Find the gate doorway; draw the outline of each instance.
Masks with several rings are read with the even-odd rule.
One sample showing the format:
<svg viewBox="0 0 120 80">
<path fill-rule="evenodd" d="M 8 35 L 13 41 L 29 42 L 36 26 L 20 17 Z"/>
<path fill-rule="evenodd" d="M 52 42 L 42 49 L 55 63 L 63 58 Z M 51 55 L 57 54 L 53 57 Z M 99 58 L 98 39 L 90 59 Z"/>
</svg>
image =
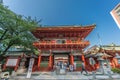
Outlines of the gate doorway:
<svg viewBox="0 0 120 80">
<path fill-rule="evenodd" d="M 64 63 L 68 63 L 69 61 L 69 56 L 64 54 L 65 55 L 61 54 L 63 55 L 60 54 L 58 55 L 54 55 L 54 63 L 58 63 L 59 62 Z"/>
<path fill-rule="evenodd" d="M 63 63 L 70 63 L 70 58 L 69 53 L 53 53 L 54 55 L 53 56 L 53 60 L 54 64 L 57 64 L 58 62 Z"/>
</svg>

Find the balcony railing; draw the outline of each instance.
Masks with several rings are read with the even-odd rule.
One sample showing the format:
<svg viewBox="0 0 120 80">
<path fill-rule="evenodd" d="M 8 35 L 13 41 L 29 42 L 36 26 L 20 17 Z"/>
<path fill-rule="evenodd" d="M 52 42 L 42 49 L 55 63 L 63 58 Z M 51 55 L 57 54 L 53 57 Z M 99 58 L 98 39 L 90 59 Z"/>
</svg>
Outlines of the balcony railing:
<svg viewBox="0 0 120 80">
<path fill-rule="evenodd" d="M 49 41 L 51 42 L 47 41 L 42 41 L 38 42 L 34 42 L 33 44 L 34 46 L 39 45 L 71 45 L 69 44 L 73 45 L 71 44 L 76 45 L 86 45 L 84 44 L 89 45 L 90 44 L 89 41 L 67 41 L 63 43 L 57 43 L 54 41 Z"/>
</svg>

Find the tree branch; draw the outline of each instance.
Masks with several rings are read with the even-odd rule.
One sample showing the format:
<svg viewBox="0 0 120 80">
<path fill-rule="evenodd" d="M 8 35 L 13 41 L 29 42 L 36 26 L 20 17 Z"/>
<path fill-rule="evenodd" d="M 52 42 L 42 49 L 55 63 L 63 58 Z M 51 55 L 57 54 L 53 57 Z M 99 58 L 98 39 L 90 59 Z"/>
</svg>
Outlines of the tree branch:
<svg viewBox="0 0 120 80">
<path fill-rule="evenodd" d="M 3 38 L 7 32 L 9 30 L 6 29 L 0 38 L 0 43 L 3 39 Z"/>
<path fill-rule="evenodd" d="M 7 47 L 0 56 L 1 56 L 5 55 L 7 51 L 13 44 L 9 44 Z"/>
</svg>

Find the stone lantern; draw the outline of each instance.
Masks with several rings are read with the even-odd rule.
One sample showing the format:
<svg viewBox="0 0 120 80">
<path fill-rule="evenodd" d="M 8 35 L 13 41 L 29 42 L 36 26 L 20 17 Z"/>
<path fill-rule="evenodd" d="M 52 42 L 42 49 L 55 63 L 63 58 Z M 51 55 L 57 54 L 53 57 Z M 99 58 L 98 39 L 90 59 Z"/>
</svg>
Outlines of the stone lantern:
<svg viewBox="0 0 120 80">
<path fill-rule="evenodd" d="M 120 56 L 117 52 L 115 57 L 118 61 L 118 64 L 120 64 Z"/>
<path fill-rule="evenodd" d="M 103 53 L 98 53 L 94 56 L 96 56 L 98 61 L 99 61 L 100 67 L 98 70 L 98 71 L 103 73 L 104 74 L 103 64 L 104 60 L 102 57 L 103 55 Z"/>
</svg>

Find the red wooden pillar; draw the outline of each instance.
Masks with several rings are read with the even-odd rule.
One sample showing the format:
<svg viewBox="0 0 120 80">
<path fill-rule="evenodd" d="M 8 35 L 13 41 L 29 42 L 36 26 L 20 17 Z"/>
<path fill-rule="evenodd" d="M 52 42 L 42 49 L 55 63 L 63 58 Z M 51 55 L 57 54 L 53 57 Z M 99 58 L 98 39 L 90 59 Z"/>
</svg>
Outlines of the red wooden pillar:
<svg viewBox="0 0 120 80">
<path fill-rule="evenodd" d="M 38 60 L 38 69 L 40 67 L 41 57 L 41 55 L 39 55 Z"/>
<path fill-rule="evenodd" d="M 98 63 L 97 59 L 95 59 L 95 63 L 96 61 L 95 65 L 95 69 L 98 69 L 99 67 L 99 61 Z"/>
<path fill-rule="evenodd" d="M 50 49 L 50 51 L 49 62 L 49 67 L 51 70 L 52 66 L 52 54 Z"/>
<path fill-rule="evenodd" d="M 115 60 L 114 60 L 117 68 L 118 64 L 118 61 L 115 57 Z"/>
<path fill-rule="evenodd" d="M 49 58 L 49 68 L 52 68 L 52 55 L 50 55 Z"/>
<path fill-rule="evenodd" d="M 19 65 L 20 59 L 20 58 L 19 56 L 16 64 L 16 65 L 14 69 L 16 71 Z"/>
<path fill-rule="evenodd" d="M 74 56 L 72 55 L 70 55 L 70 60 L 71 58 L 70 62 L 71 60 L 71 65 L 75 64 L 74 63 Z"/>
<path fill-rule="evenodd" d="M 113 59 L 112 57 L 111 63 L 113 67 L 114 68 L 115 68 L 115 64 Z"/>
<path fill-rule="evenodd" d="M 3 67 L 3 72 L 6 68 L 6 65 L 8 61 L 9 57 L 7 57 L 6 62 Z"/>
<path fill-rule="evenodd" d="M 82 53 L 82 57 L 81 55 L 82 59 L 82 62 L 83 60 L 86 67 L 86 63 L 84 55 Z"/>
<path fill-rule="evenodd" d="M 117 64 L 117 59 L 113 58 L 114 66 L 117 67 L 118 63 Z"/>
</svg>

